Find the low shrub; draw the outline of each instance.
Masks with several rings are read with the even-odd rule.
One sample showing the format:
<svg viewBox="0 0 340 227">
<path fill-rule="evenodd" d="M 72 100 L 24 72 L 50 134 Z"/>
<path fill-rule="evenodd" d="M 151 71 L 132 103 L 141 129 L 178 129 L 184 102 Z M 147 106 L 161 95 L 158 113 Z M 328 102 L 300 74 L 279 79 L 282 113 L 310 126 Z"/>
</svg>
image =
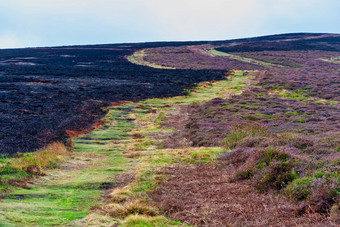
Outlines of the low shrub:
<svg viewBox="0 0 340 227">
<path fill-rule="evenodd" d="M 340 191 L 340 177 L 337 171 L 335 172 L 316 172 L 314 175 L 293 180 L 285 189 L 285 193 L 291 200 L 299 201 L 306 200 L 308 206 L 312 208 L 315 212 L 329 214 L 331 211 L 333 205 L 340 199 L 339 195 Z"/>
<path fill-rule="evenodd" d="M 291 199 L 298 201 L 304 200 L 307 199 L 308 196 L 312 187 L 312 182 L 314 179 L 315 178 L 308 177 L 304 177 L 302 178 L 296 179 L 291 182 L 286 188 L 285 190 L 285 194 Z"/>
<path fill-rule="evenodd" d="M 255 185 L 258 190 L 262 192 L 271 189 L 281 190 L 281 189 L 286 187 L 288 183 L 298 178 L 298 174 L 294 171 L 295 164 L 295 160 L 286 153 L 280 151 L 274 147 L 270 147 L 266 148 L 263 148 L 254 152 L 249 154 L 246 158 L 243 165 L 240 166 L 239 171 L 235 175 L 234 180 L 239 180 L 248 179 L 253 177 L 255 181 Z M 233 160 L 236 159 L 231 155 L 228 157 Z"/>
<path fill-rule="evenodd" d="M 256 181 L 256 186 L 259 191 L 266 191 L 271 188 L 278 190 L 285 188 L 287 184 L 297 178 L 298 176 L 294 169 L 294 164 L 289 158 L 288 154 L 279 151 L 275 148 L 271 147 L 259 152 L 259 158 L 254 168 L 257 173 L 255 177 Z"/>
</svg>

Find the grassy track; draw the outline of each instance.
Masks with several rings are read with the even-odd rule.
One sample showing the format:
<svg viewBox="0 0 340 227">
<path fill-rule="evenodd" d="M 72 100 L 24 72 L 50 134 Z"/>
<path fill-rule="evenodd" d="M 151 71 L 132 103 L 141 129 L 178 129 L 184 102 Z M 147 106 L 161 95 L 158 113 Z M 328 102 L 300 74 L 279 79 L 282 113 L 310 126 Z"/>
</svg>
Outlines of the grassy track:
<svg viewBox="0 0 340 227">
<path fill-rule="evenodd" d="M 240 61 L 257 65 L 269 68 L 272 67 L 283 67 L 283 66 L 276 64 L 274 64 L 250 58 L 243 57 L 233 54 L 226 53 L 224 52 L 218 51 L 212 48 L 213 49 L 207 50 L 209 51 L 203 50 L 201 51 L 212 56 L 218 56 L 227 57 L 231 59 Z"/>
<path fill-rule="evenodd" d="M 146 66 L 158 69 L 174 69 L 176 68 L 164 66 L 155 64 L 156 63 L 149 62 L 144 60 L 144 58 L 146 55 L 144 48 L 143 50 L 137 51 L 131 55 L 126 57 L 128 61 L 129 61 L 134 64 Z"/>
<path fill-rule="evenodd" d="M 128 133 L 134 126 L 128 115 L 128 105 L 124 106 L 126 107 L 111 109 L 105 119 L 109 123 L 88 134 L 81 136 L 74 140 L 74 151 L 69 159 L 58 169 L 47 172 L 47 176 L 39 178 L 38 181 L 33 184 L 31 189 L 20 189 L 13 191 L 9 197 L 0 201 L 0 226 L 48 226 L 68 223 L 73 220 L 80 219 L 87 215 L 91 207 L 100 203 L 100 197 L 106 185 L 110 186 L 114 186 L 114 176 L 128 169 L 132 161 L 127 159 L 122 156 L 124 142 L 129 138 Z M 112 123 L 117 121 L 117 125 Z"/>
</svg>

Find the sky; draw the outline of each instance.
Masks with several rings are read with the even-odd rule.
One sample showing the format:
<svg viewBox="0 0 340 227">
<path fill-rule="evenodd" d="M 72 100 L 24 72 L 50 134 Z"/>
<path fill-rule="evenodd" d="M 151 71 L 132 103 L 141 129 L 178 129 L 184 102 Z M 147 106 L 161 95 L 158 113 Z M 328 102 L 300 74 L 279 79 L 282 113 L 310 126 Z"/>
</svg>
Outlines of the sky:
<svg viewBox="0 0 340 227">
<path fill-rule="evenodd" d="M 301 32 L 340 33 L 340 0 L 0 0 L 0 48 L 11 48 L 45 46 L 117 43 L 161 41 L 216 40 L 222 40 L 274 34 Z"/>
</svg>

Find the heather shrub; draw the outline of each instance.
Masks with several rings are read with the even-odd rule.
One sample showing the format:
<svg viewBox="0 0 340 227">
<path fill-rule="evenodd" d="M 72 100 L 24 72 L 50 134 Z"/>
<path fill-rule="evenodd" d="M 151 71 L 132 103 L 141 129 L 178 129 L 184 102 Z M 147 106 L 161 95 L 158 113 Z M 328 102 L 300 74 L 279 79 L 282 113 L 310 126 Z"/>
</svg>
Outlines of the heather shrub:
<svg viewBox="0 0 340 227">
<path fill-rule="evenodd" d="M 236 147 L 239 148 L 245 148 L 262 147 L 267 147 L 275 143 L 274 139 L 270 137 L 247 137 L 242 139 L 237 143 Z"/>
<path fill-rule="evenodd" d="M 243 164 L 247 161 L 249 156 L 255 152 L 257 151 L 257 149 L 251 148 L 235 148 L 230 152 L 226 152 L 220 155 L 218 159 L 221 160 L 227 161 L 228 164 L 238 166 Z"/>
<path fill-rule="evenodd" d="M 339 179 L 338 177 L 336 178 L 327 179 L 323 182 L 319 183 L 319 185 L 314 185 L 314 187 L 309 196 L 308 201 L 317 213 L 329 213 L 331 209 L 331 208 L 335 202 L 339 197 L 340 188 L 339 185 Z"/>
<path fill-rule="evenodd" d="M 292 200 L 299 201 L 306 200 L 308 205 L 315 211 L 319 213 L 330 213 L 332 207 L 339 198 L 340 188 L 340 177 L 337 172 L 317 172 L 312 176 L 300 178 L 293 181 L 287 186 L 285 190 L 285 194 Z"/>
<path fill-rule="evenodd" d="M 331 207 L 330 214 L 330 220 L 336 224 L 339 225 L 340 223 L 340 214 L 339 203 L 338 201 Z"/>
<path fill-rule="evenodd" d="M 297 137 L 292 139 L 292 145 L 297 148 L 302 150 L 312 146 L 314 145 L 314 141 L 308 138 L 304 137 Z"/>
<path fill-rule="evenodd" d="M 258 160 L 253 171 L 257 173 L 255 176 L 257 189 L 261 191 L 265 191 L 272 188 L 279 190 L 287 185 L 287 183 L 297 178 L 297 174 L 294 170 L 294 165 L 290 158 L 288 154 L 278 151 L 275 147 L 270 147 L 266 149 L 259 152 Z"/>
<path fill-rule="evenodd" d="M 289 184 L 286 188 L 285 190 L 285 194 L 291 199 L 299 201 L 304 200 L 306 199 L 310 192 L 312 185 L 312 181 L 315 179 L 311 177 L 304 177 L 302 178 L 296 179 Z"/>
<path fill-rule="evenodd" d="M 284 162 L 280 162 L 274 161 L 266 168 L 265 168 L 263 172 L 260 172 L 259 176 L 256 183 L 256 188 L 260 191 L 266 191 L 271 188 L 278 190 L 285 188 L 287 184 L 297 178 L 298 176 L 293 167 L 295 166 L 290 162 L 288 161 Z"/>
<path fill-rule="evenodd" d="M 268 147 L 268 148 L 260 150 L 248 156 L 245 164 L 240 167 L 240 171 L 237 172 L 234 178 L 237 180 L 247 179 L 253 177 L 255 181 L 256 188 L 260 191 L 266 191 L 271 188 L 273 189 L 280 190 L 286 187 L 288 183 L 298 178 L 298 174 L 295 172 L 294 167 L 295 163 L 293 159 L 287 154 L 278 150 L 277 148 L 273 147 Z"/>
</svg>

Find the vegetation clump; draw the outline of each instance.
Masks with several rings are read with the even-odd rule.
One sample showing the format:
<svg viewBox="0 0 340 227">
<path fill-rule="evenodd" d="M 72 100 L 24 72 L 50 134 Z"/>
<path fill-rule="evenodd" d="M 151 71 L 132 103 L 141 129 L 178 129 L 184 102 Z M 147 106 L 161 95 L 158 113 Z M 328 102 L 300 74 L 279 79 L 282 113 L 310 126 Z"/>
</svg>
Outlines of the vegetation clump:
<svg viewBox="0 0 340 227">
<path fill-rule="evenodd" d="M 15 158 L 7 158 L 6 156 L 2 157 L 2 161 L 0 163 L 0 193 L 8 191 L 8 187 L 13 186 L 21 186 L 25 187 L 25 179 L 35 176 L 44 175 L 44 170 L 58 167 L 58 165 L 64 158 L 68 156 L 69 152 L 63 143 L 59 142 L 55 142 L 39 150 L 32 153 L 17 154 Z"/>
<path fill-rule="evenodd" d="M 231 130 L 227 133 L 227 137 L 225 138 L 224 143 L 226 149 L 234 149 L 238 142 L 245 138 L 250 137 L 261 137 L 266 136 L 269 134 L 268 133 L 264 127 L 260 125 L 254 124 L 248 124 L 244 123 L 246 124 L 237 124 L 232 126 Z"/>
</svg>

